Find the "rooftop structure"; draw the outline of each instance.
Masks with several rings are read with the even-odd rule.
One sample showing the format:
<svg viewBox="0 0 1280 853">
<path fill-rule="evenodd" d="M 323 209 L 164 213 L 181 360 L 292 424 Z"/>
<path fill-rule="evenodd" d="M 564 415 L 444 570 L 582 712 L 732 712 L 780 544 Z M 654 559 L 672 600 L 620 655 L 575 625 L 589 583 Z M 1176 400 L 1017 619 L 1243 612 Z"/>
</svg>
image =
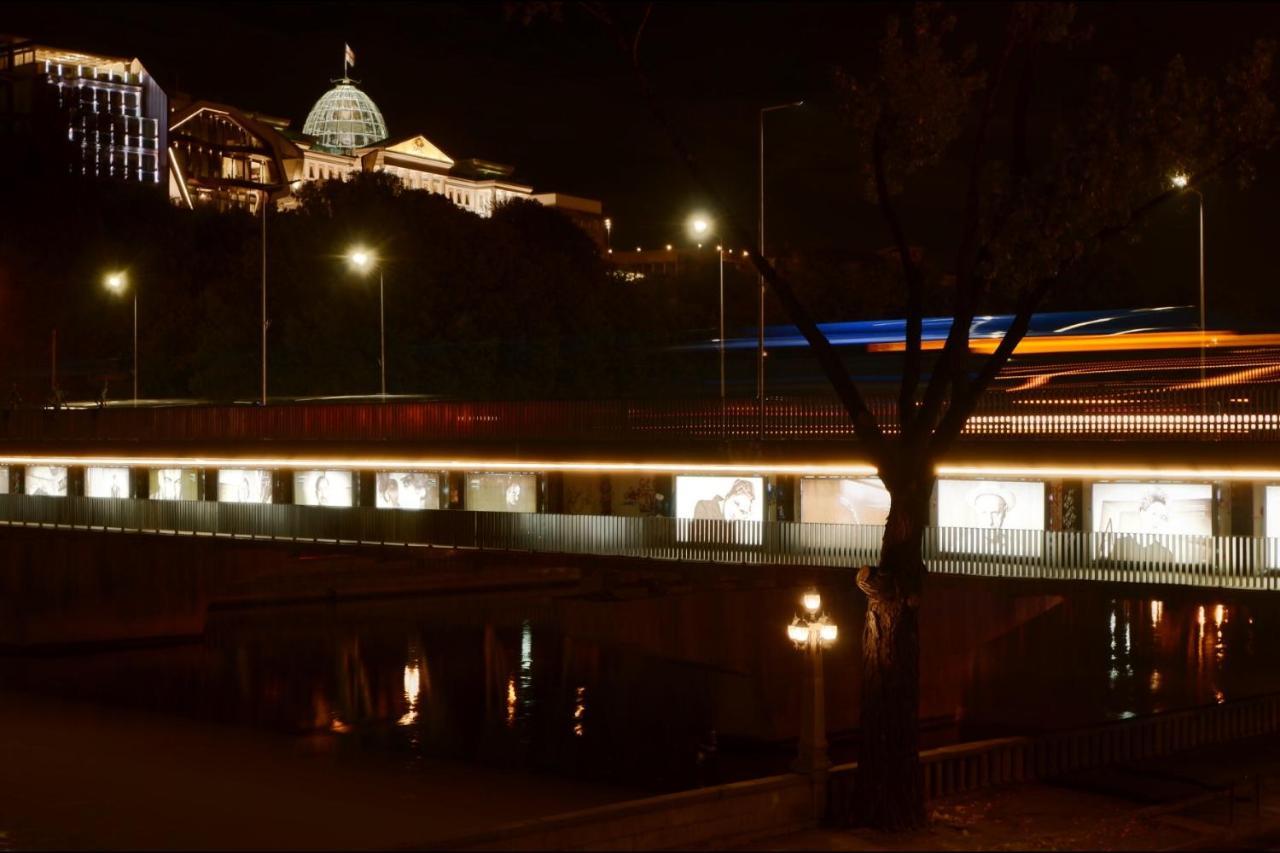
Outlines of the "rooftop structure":
<svg viewBox="0 0 1280 853">
<path fill-rule="evenodd" d="M 379 109 L 372 99 L 355 85 L 354 81 L 344 77 L 330 90 L 320 97 L 308 115 L 303 127 L 303 133 L 314 138 L 317 146 L 334 152 L 347 154 L 385 140 L 388 136 L 386 124 Z"/>
<path fill-rule="evenodd" d="M 561 210 L 605 251 L 606 237 L 601 202 L 552 192 L 534 194 L 533 187 L 513 179 L 515 167 L 478 158 L 455 159 L 421 133 L 389 138 L 386 123 L 374 100 L 345 75 L 317 100 L 299 132 L 291 128 L 289 119 L 261 115 L 226 104 L 178 98 L 171 115 L 172 151 L 171 199 L 190 208 L 202 203 L 257 212 L 265 201 L 288 208 L 305 181 L 345 180 L 360 172 L 385 172 L 396 176 L 406 188 L 440 194 L 460 208 L 487 218 L 502 204 L 513 199 L 527 199 Z"/>
</svg>

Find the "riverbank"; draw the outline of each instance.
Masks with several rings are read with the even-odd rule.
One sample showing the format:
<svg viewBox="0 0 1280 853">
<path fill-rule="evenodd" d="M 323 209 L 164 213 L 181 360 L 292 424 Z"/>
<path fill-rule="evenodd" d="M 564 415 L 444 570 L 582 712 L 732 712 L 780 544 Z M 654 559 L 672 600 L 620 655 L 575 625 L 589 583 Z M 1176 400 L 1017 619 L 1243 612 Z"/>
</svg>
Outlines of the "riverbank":
<svg viewBox="0 0 1280 853">
<path fill-rule="evenodd" d="M 8 691 L 0 697 L 0 849 L 380 849 L 431 844 L 433 840 L 481 831 L 490 826 L 629 799 L 637 792 L 461 763 L 421 759 L 401 764 L 367 755 L 339 754 L 325 736 L 281 738 L 277 735 L 154 714 L 74 703 Z"/>
</svg>

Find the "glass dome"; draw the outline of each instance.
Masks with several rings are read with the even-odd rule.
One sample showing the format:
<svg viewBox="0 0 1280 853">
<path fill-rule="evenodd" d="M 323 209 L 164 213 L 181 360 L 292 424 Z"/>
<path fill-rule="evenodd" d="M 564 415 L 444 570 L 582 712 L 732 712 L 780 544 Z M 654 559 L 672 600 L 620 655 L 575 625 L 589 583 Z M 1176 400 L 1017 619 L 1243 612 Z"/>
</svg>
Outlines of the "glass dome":
<svg viewBox="0 0 1280 853">
<path fill-rule="evenodd" d="M 308 115 L 303 128 L 303 133 L 316 138 L 318 144 L 326 148 L 348 152 L 384 140 L 388 135 L 383 117 L 375 103 L 349 80 L 344 79 L 319 99 Z"/>
</svg>

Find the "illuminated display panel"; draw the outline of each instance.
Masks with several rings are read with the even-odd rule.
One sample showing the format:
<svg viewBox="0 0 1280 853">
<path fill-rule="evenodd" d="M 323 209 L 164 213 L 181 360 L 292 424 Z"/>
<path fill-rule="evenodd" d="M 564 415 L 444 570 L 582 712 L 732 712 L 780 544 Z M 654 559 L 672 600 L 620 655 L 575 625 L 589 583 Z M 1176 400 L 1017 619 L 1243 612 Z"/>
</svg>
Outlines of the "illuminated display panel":
<svg viewBox="0 0 1280 853">
<path fill-rule="evenodd" d="M 937 484 L 937 523 L 940 528 L 964 528 L 969 532 L 945 534 L 948 550 L 982 554 L 1030 556 L 1038 555 L 1043 547 L 1039 537 L 1014 531 L 1043 531 L 1045 527 L 1045 483 L 1039 482 L 1000 480 L 939 480 Z"/>
<path fill-rule="evenodd" d="M 198 473 L 196 468 L 153 468 L 149 470 L 148 494 L 150 499 L 164 501 L 175 500 L 198 500 Z"/>
<path fill-rule="evenodd" d="M 745 545 L 759 545 L 762 538 L 762 524 L 739 524 L 735 522 L 763 522 L 764 482 L 762 477 L 677 476 L 675 480 L 676 518 L 696 523 L 677 524 L 677 541 L 711 541 Z M 730 525 L 710 525 L 700 526 L 695 522 L 730 522 Z"/>
<path fill-rule="evenodd" d="M 298 505 L 348 507 L 353 506 L 353 473 L 348 470 L 308 470 L 294 472 L 294 503 Z"/>
<path fill-rule="evenodd" d="M 890 507 L 890 495 L 878 477 L 858 478 L 825 478 L 805 477 L 800 480 L 800 521 L 809 523 L 885 525 Z"/>
<path fill-rule="evenodd" d="M 377 508 L 419 510 L 440 508 L 440 475 L 433 473 L 397 471 L 381 471 L 376 473 L 376 504 Z"/>
<path fill-rule="evenodd" d="M 677 476 L 675 484 L 676 498 L 676 517 L 684 519 L 763 521 L 763 477 L 751 477 Z"/>
<path fill-rule="evenodd" d="M 25 467 L 24 478 L 24 493 L 30 495 L 43 495 L 63 497 L 67 496 L 67 468 L 63 466 L 33 466 Z"/>
<path fill-rule="evenodd" d="M 89 467 L 85 469 L 85 496 L 93 498 L 130 498 L 130 480 L 128 467 L 111 467 Z"/>
<path fill-rule="evenodd" d="M 937 485 L 938 527 L 981 528 L 995 530 L 1043 530 L 1045 526 L 1045 484 L 1041 482 L 991 480 L 939 480 Z"/>
<path fill-rule="evenodd" d="M 531 473 L 492 473 L 470 472 L 466 475 L 466 509 L 479 511 L 533 513 L 537 509 L 536 475 Z"/>
<path fill-rule="evenodd" d="M 270 471 L 265 469 L 226 468 L 217 470 L 217 498 L 219 502 L 236 503 L 272 503 L 272 476 Z"/>
<path fill-rule="evenodd" d="M 10 485 L 10 472 L 8 466 L 0 466 L 0 494 L 8 494 L 11 492 Z"/>
<path fill-rule="evenodd" d="M 1208 537 L 1212 536 L 1213 486 L 1208 483 L 1095 483 L 1092 488 L 1092 532 L 1108 534 L 1101 543 L 1101 555 L 1123 560 L 1147 561 L 1204 560 L 1208 558 Z M 1188 540 L 1184 537 L 1204 537 L 1203 544 Z"/>
<path fill-rule="evenodd" d="M 1280 538 L 1280 485 L 1267 485 L 1265 489 L 1264 505 L 1265 509 L 1265 537 L 1270 538 Z"/>
</svg>

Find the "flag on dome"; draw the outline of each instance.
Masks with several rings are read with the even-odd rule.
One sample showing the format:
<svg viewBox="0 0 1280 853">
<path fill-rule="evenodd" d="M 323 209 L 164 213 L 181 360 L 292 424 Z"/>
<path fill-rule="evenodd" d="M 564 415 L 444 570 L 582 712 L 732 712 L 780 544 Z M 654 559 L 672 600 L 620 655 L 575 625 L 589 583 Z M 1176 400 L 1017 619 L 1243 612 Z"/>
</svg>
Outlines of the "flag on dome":
<svg viewBox="0 0 1280 853">
<path fill-rule="evenodd" d="M 344 44 L 345 52 L 345 63 L 349 66 L 353 66 L 355 63 L 355 54 L 350 45 Z"/>
</svg>

